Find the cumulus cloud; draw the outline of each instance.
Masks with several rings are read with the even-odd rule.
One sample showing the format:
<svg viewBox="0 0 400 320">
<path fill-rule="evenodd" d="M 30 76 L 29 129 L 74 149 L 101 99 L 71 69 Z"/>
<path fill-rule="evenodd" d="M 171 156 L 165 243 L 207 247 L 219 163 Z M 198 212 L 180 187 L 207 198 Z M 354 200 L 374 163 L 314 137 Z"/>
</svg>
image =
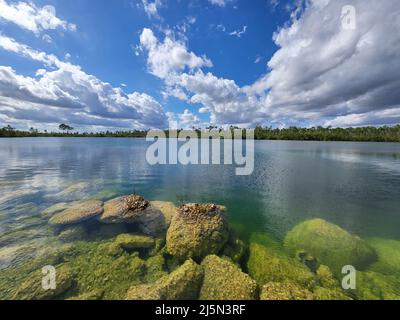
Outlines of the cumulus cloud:
<svg viewBox="0 0 400 320">
<path fill-rule="evenodd" d="M 183 113 L 179 114 L 180 113 L 177 114 L 172 112 L 168 112 L 167 114 L 169 123 L 169 128 L 172 129 L 189 129 L 201 127 L 202 125 L 199 117 L 191 112 L 187 109 L 185 109 Z"/>
<path fill-rule="evenodd" d="M 189 63 L 179 64 L 179 60 L 175 60 L 171 50 L 161 50 L 166 42 L 175 43 L 167 38 L 164 43 L 159 42 L 150 30 L 144 32 L 151 36 L 144 47 L 148 53 L 148 63 L 150 71 L 165 81 L 166 86 L 179 90 L 181 98 L 195 104 L 201 104 L 200 113 L 210 112 L 213 124 L 222 124 L 232 123 L 248 125 L 277 123 L 291 125 L 324 125 L 346 126 L 368 124 L 393 124 L 399 121 L 400 95 L 400 19 L 400 7 L 397 0 L 384 0 L 377 2 L 357 0 L 350 1 L 356 11 L 356 21 L 355 28 L 348 28 L 342 19 L 347 17 L 342 15 L 343 7 L 350 4 L 348 0 L 312 0 L 297 2 L 298 6 L 293 10 L 291 21 L 274 34 L 273 39 L 279 48 L 268 63 L 268 70 L 256 82 L 241 88 L 232 80 L 217 77 L 211 73 L 202 71 L 206 61 L 193 53 L 191 57 L 197 57 L 189 68 Z M 189 52 L 185 45 L 180 44 L 186 54 Z"/>
<path fill-rule="evenodd" d="M 313 0 L 308 2 L 300 18 L 295 18 L 290 25 L 282 29 L 274 35 L 274 41 L 280 48 L 267 64 L 271 71 L 250 87 L 250 92 L 261 93 L 268 91 L 264 107 L 283 116 L 301 116 L 316 121 L 326 118 L 337 118 L 329 123 L 337 125 L 351 125 L 352 118 L 355 125 L 362 124 L 362 120 L 377 112 L 388 110 L 395 113 L 400 103 L 400 39 L 399 35 L 400 29 L 400 8 L 396 0 L 369 1 L 355 0 L 350 2 L 346 0 Z M 343 7 L 350 3 L 353 5 L 356 11 L 356 25 L 355 29 L 343 27 L 341 17 Z"/>
<path fill-rule="evenodd" d="M 0 22 L 2 20 L 13 23 L 26 30 L 38 34 L 44 30 L 52 30 L 60 28 L 60 29 L 72 31 L 76 31 L 76 25 L 63 20 L 56 16 L 56 11 L 54 7 L 50 5 L 39 7 L 31 2 L 23 2 L 23 1 L 15 3 L 6 2 L 6 0 L 0 0 Z"/>
<path fill-rule="evenodd" d="M 149 18 L 160 18 L 159 12 L 158 11 L 161 6 L 162 6 L 162 1 L 160 0 L 150 1 L 146 0 L 142 0 L 143 7 L 145 11 Z"/>
<path fill-rule="evenodd" d="M 252 123 L 259 115 L 259 100 L 257 97 L 248 95 L 232 80 L 217 77 L 210 72 L 206 73 L 201 69 L 205 67 L 212 67 L 212 62 L 205 57 L 200 57 L 194 53 L 188 51 L 185 43 L 173 39 L 167 36 L 163 42 L 158 40 L 150 29 L 144 29 L 140 38 L 143 49 L 147 52 L 148 56 L 147 63 L 150 72 L 164 81 L 166 88 L 163 93 L 165 97 L 171 96 L 195 104 L 203 105 L 200 110 L 203 113 L 211 113 L 211 123 L 225 124 Z"/>
<path fill-rule="evenodd" d="M 60 61 L 56 56 L 33 50 L 33 49 L 10 38 L 0 36 L 0 48 L 4 49 L 43 63 L 54 70 L 39 69 L 34 78 L 21 75 L 10 67 L 0 66 L 0 99 L 1 113 L 11 118 L 26 120 L 36 119 L 45 122 L 58 122 L 63 121 L 79 125 L 83 124 L 89 125 L 138 128 L 163 128 L 167 126 L 167 118 L 160 104 L 153 98 L 147 94 L 135 92 L 127 94 L 120 88 L 115 88 L 92 75 L 85 73 L 80 67 L 67 62 Z"/>
<path fill-rule="evenodd" d="M 158 41 L 152 30 L 144 28 L 140 36 L 140 43 L 143 49 L 147 50 L 148 54 L 148 63 L 149 71 L 154 75 L 162 79 L 165 79 L 178 72 L 181 72 L 185 70 L 191 70 L 202 67 L 211 67 L 212 65 L 211 61 L 205 57 L 200 57 L 189 51 L 184 42 L 173 39 L 171 36 L 166 36 L 163 42 Z"/>
</svg>

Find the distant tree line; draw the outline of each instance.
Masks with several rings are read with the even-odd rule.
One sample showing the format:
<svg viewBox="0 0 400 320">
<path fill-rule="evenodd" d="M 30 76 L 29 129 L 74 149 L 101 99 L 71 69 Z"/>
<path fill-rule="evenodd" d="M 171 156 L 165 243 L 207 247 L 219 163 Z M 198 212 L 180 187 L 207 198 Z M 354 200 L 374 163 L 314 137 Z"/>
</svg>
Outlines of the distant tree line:
<svg viewBox="0 0 400 320">
<path fill-rule="evenodd" d="M 295 127 L 279 129 L 268 127 L 255 127 L 255 140 L 289 140 L 312 141 L 349 141 L 372 142 L 400 142 L 400 125 L 394 126 L 346 128 L 317 127 L 309 128 L 301 128 Z M 125 131 L 84 132 L 73 132 L 74 128 L 62 123 L 59 127 L 60 132 L 49 132 L 46 130 L 42 131 L 32 128 L 28 131 L 21 131 L 9 126 L 0 129 L 0 137 L 106 137 L 141 138 L 146 137 L 148 131 L 135 130 Z M 209 131 L 217 131 L 223 133 L 224 129 L 213 126 L 205 129 Z M 192 128 L 200 135 L 201 129 Z M 239 129 L 238 127 L 231 127 L 230 130 Z M 245 130 L 242 135 L 245 137 Z M 168 130 L 166 134 L 168 137 Z"/>
</svg>

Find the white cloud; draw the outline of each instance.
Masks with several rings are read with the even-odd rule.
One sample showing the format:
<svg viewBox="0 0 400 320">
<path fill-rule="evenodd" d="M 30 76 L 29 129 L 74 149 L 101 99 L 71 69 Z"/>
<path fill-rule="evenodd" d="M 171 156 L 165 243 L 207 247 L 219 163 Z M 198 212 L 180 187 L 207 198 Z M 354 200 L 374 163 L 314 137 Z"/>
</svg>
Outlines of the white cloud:
<svg viewBox="0 0 400 320">
<path fill-rule="evenodd" d="M 50 5 L 39 7 L 31 2 L 27 2 L 9 3 L 4 0 L 0 0 L 0 22 L 1 20 L 13 23 L 24 29 L 37 34 L 44 30 L 52 30 L 60 28 L 60 29 L 72 31 L 76 31 L 76 25 L 68 22 L 57 17 L 55 8 Z"/>
<path fill-rule="evenodd" d="M 212 67 L 212 62 L 205 57 L 200 57 L 189 51 L 184 43 L 174 39 L 169 36 L 166 36 L 163 42 L 159 42 L 151 29 L 144 28 L 140 36 L 140 44 L 148 53 L 148 63 L 149 71 L 154 75 L 162 79 L 167 79 L 177 72 L 181 72 L 187 69 L 192 70 L 202 67 Z"/>
<path fill-rule="evenodd" d="M 146 0 L 142 0 L 143 7 L 145 11 L 149 18 L 160 18 L 159 12 L 158 11 L 159 9 L 163 4 L 161 0 L 150 1 Z"/>
<path fill-rule="evenodd" d="M 338 122 L 333 121 L 329 123 L 339 123 L 345 119 L 348 126 L 353 118 L 356 125 L 373 113 L 388 110 L 395 112 L 400 104 L 400 36 L 400 23 L 397 17 L 400 15 L 400 7 L 397 0 L 368 1 L 354 0 L 350 2 L 356 9 L 357 26 L 355 30 L 343 29 L 341 19 L 342 7 L 350 3 L 346 0 L 313 0 L 308 2 L 300 18 L 294 18 L 292 24 L 280 30 L 273 38 L 280 48 L 267 64 L 271 71 L 250 87 L 250 92 L 262 93 L 268 90 L 265 105 L 265 111 L 283 117 L 301 117 L 315 121 L 338 117 Z"/>
<path fill-rule="evenodd" d="M 232 0 L 208 0 L 211 4 L 221 7 L 225 7 L 228 3 L 234 1 Z"/>
<path fill-rule="evenodd" d="M 247 26 L 243 26 L 242 30 L 236 30 L 228 34 L 231 36 L 235 36 L 239 38 L 241 38 L 243 34 L 244 35 L 246 32 L 248 27 Z"/>
<path fill-rule="evenodd" d="M 60 61 L 56 56 L 33 50 L 33 49 L 10 38 L 0 36 L 0 48 L 13 52 L 36 61 L 42 62 L 46 66 L 55 70 L 49 71 L 40 68 L 36 74 L 36 78 L 27 77 L 16 73 L 11 67 L 0 66 L 0 103 L 2 114 L 14 119 L 25 120 L 34 120 L 50 123 L 64 121 L 76 125 L 90 125 L 135 128 L 164 128 L 167 124 L 167 119 L 161 106 L 156 100 L 147 94 L 135 92 L 128 94 L 121 89 L 112 87 L 109 83 L 104 82 L 92 75 L 85 73 L 80 67 L 67 62 Z"/>
<path fill-rule="evenodd" d="M 197 128 L 202 126 L 201 122 L 198 116 L 195 115 L 187 109 L 185 109 L 183 113 L 179 114 L 180 113 L 177 114 L 172 112 L 168 112 L 167 115 L 169 123 L 169 128 L 172 129 L 192 129 L 193 127 Z"/>
</svg>

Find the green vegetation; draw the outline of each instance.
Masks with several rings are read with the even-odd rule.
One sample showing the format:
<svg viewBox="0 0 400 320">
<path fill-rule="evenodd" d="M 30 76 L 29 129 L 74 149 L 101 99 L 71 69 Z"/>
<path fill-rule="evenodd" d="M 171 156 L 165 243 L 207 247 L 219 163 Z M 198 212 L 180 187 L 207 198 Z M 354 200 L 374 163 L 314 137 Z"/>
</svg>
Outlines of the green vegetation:
<svg viewBox="0 0 400 320">
<path fill-rule="evenodd" d="M 370 142 L 400 142 L 400 124 L 395 126 L 369 127 L 345 128 L 320 127 L 306 128 L 302 128 L 294 127 L 282 129 L 275 129 L 271 127 L 255 127 L 255 140 L 289 140 L 312 141 L 347 141 Z M 59 127 L 60 132 L 49 132 L 45 130 L 42 132 L 36 129 L 32 128 L 28 131 L 20 131 L 10 126 L 0 129 L 0 137 L 99 137 L 142 138 L 146 137 L 147 131 L 134 130 L 128 131 L 81 132 L 73 132 L 74 128 L 62 123 Z M 221 128 L 214 127 L 210 127 L 205 130 L 212 131 L 216 131 L 222 134 L 225 131 Z M 201 129 L 193 129 L 200 135 Z M 231 127 L 231 130 L 240 128 Z M 168 132 L 165 133 L 168 137 Z"/>
</svg>

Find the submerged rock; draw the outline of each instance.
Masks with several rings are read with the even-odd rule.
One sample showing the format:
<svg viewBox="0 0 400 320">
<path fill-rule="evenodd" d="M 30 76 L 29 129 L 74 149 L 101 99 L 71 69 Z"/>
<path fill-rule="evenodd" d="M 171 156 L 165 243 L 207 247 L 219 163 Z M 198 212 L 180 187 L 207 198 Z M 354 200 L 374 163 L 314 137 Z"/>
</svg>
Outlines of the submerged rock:
<svg viewBox="0 0 400 320">
<path fill-rule="evenodd" d="M 77 296 L 72 297 L 65 300 L 80 301 L 100 300 L 101 300 L 104 294 L 104 290 L 98 289 L 90 292 L 84 293 Z"/>
<path fill-rule="evenodd" d="M 282 283 L 276 282 L 270 282 L 262 287 L 260 296 L 260 300 L 275 300 L 273 301 L 282 300 L 313 300 L 313 296 L 312 292 L 306 289 L 302 288 L 295 284 L 287 282 Z"/>
<path fill-rule="evenodd" d="M 167 276 L 163 277 L 152 284 L 137 285 L 130 288 L 127 294 L 127 300 L 197 300 L 203 276 L 203 271 L 201 267 L 192 260 L 188 260 L 183 265 Z"/>
<path fill-rule="evenodd" d="M 264 285 L 270 282 L 282 282 L 289 281 L 304 287 L 309 287 L 313 284 L 314 277 L 313 273 L 304 265 L 300 262 L 285 255 L 285 254 L 257 243 L 251 243 L 249 249 L 249 259 L 247 265 L 250 276 L 257 281 L 260 286 Z"/>
<path fill-rule="evenodd" d="M 245 243 L 231 232 L 228 241 L 223 250 L 222 255 L 227 257 L 231 259 L 234 263 L 239 264 L 240 264 L 246 253 L 247 249 L 247 247 Z"/>
<path fill-rule="evenodd" d="M 180 208 L 179 212 L 173 219 L 167 233 L 166 243 L 167 252 L 178 259 L 184 260 L 188 258 L 199 260 L 210 254 L 217 254 L 224 246 L 228 240 L 229 232 L 225 214 L 222 210 L 215 205 L 211 204 L 186 204 Z"/>
<path fill-rule="evenodd" d="M 80 200 L 87 197 L 88 196 L 91 189 L 91 184 L 88 182 L 80 182 L 70 186 L 64 190 L 50 197 L 57 199 L 61 201 L 73 201 Z"/>
<path fill-rule="evenodd" d="M 127 250 L 136 249 L 149 249 L 155 246 L 155 240 L 151 237 L 147 236 L 130 234 L 121 234 L 115 239 L 115 243 L 122 247 L 124 249 L 129 249 Z"/>
<path fill-rule="evenodd" d="M 398 277 L 385 275 L 375 272 L 361 272 L 357 272 L 356 288 L 353 292 L 358 299 L 363 300 L 400 300 L 400 282 Z"/>
<path fill-rule="evenodd" d="M 361 270 L 376 260 L 376 252 L 364 241 L 356 236 L 352 235 L 338 226 L 330 223 L 321 219 L 309 220 L 298 225 L 287 234 L 285 240 L 285 247 L 293 253 L 299 250 L 303 250 L 308 253 L 314 256 L 322 263 L 330 267 L 336 274 L 340 274 L 343 266 L 351 265 Z"/>
<path fill-rule="evenodd" d="M 94 200 L 107 201 L 114 198 L 118 196 L 118 192 L 114 191 L 116 190 L 109 189 L 105 189 L 105 190 L 100 191 L 90 198 Z"/>
<path fill-rule="evenodd" d="M 314 300 L 324 300 L 326 301 L 337 300 L 341 301 L 346 300 L 352 300 L 350 297 L 345 294 L 342 290 L 338 288 L 334 289 L 331 289 L 323 287 L 316 287 L 313 292 L 313 296 Z"/>
<path fill-rule="evenodd" d="M 66 229 L 60 232 L 59 236 L 58 234 L 58 239 L 63 242 L 69 242 L 80 241 L 84 240 L 87 236 L 87 234 L 86 229 L 82 226 L 77 225 L 79 226 L 73 226 Z"/>
<path fill-rule="evenodd" d="M 256 298 L 257 286 L 256 282 L 248 275 L 244 273 L 234 264 L 215 255 L 210 255 L 204 259 L 201 265 L 204 270 L 204 278 L 200 293 L 200 300 L 253 300 Z"/>
<path fill-rule="evenodd" d="M 69 208 L 55 215 L 49 220 L 49 224 L 62 226 L 63 225 L 69 225 L 79 223 L 83 221 L 87 220 L 99 215 L 103 212 L 102 202 L 95 200 L 87 200 L 89 201 L 80 202 Z"/>
<path fill-rule="evenodd" d="M 21 199 L 24 198 L 32 197 L 39 193 L 39 190 L 33 189 L 17 189 L 19 190 L 10 191 L 0 196 L 0 205 L 5 205 Z"/>
<path fill-rule="evenodd" d="M 151 204 L 152 205 L 156 208 L 160 210 L 164 216 L 166 225 L 169 226 L 171 223 L 172 219 L 178 212 L 179 208 L 175 206 L 176 205 L 172 202 L 160 201 L 152 201 Z"/>
<path fill-rule="evenodd" d="M 379 238 L 374 238 L 372 239 L 368 239 L 368 243 L 377 253 L 378 258 L 376 262 L 372 266 L 371 264 L 370 270 L 378 272 L 387 275 L 396 275 L 400 278 L 400 241 L 396 240 L 392 240 Z"/>
<path fill-rule="evenodd" d="M 69 268 L 65 266 L 61 266 L 56 269 L 56 289 L 52 290 L 43 290 L 42 283 L 43 275 L 41 271 L 38 271 L 33 274 L 24 282 L 21 285 L 18 289 L 13 299 L 18 300 L 48 300 L 56 298 L 65 292 L 70 289 L 73 283 L 73 274 Z"/>
<path fill-rule="evenodd" d="M 46 218 L 50 218 L 55 214 L 65 210 L 72 206 L 76 204 L 77 203 L 73 203 L 61 202 L 62 203 L 58 203 L 49 207 L 42 212 L 42 217 Z"/>
<path fill-rule="evenodd" d="M 336 279 L 331 271 L 328 267 L 324 265 L 320 265 L 316 271 L 316 279 L 318 282 L 322 287 L 331 289 L 334 288 L 339 288 L 339 283 L 337 279 Z"/>
<path fill-rule="evenodd" d="M 141 232 L 151 235 L 156 235 L 165 231 L 167 227 L 164 216 L 161 211 L 154 207 L 142 197 L 136 194 L 114 199 L 109 201 L 104 204 L 104 211 L 100 219 L 101 222 L 106 223 L 127 223 L 136 224 Z"/>
</svg>

